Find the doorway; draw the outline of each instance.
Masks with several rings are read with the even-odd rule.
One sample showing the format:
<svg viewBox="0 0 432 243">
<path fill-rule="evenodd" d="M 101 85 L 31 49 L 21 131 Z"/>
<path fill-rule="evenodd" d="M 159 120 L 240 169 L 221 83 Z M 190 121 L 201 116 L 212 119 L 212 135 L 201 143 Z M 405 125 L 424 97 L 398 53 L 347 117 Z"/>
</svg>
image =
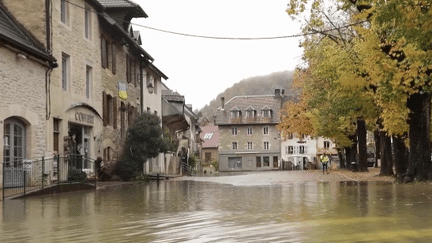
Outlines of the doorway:
<svg viewBox="0 0 432 243">
<path fill-rule="evenodd" d="M 91 157 L 90 150 L 91 127 L 79 125 L 73 123 L 69 123 L 69 131 L 68 133 L 71 139 L 70 148 L 69 147 L 70 154 L 75 162 L 74 165 L 76 168 L 89 169 L 91 168 L 90 164 L 89 164 L 87 159 L 82 159 L 83 157 L 86 158 Z"/>
<path fill-rule="evenodd" d="M 4 127 L 4 146 L 3 159 L 5 166 L 13 166 L 15 167 L 22 163 L 26 155 L 25 153 L 26 149 L 26 143 L 25 124 L 19 120 L 15 118 L 10 118 L 5 120 Z"/>
</svg>

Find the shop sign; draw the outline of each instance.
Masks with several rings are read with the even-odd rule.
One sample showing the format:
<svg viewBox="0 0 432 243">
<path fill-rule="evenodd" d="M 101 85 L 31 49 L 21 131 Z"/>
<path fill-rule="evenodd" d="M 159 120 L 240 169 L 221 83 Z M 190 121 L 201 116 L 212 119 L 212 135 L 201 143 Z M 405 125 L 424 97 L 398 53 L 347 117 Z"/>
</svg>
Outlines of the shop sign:
<svg viewBox="0 0 432 243">
<path fill-rule="evenodd" d="M 84 122 L 89 124 L 93 124 L 94 122 L 94 115 L 87 114 L 80 112 L 76 112 L 75 115 L 75 120 L 80 122 Z"/>
</svg>

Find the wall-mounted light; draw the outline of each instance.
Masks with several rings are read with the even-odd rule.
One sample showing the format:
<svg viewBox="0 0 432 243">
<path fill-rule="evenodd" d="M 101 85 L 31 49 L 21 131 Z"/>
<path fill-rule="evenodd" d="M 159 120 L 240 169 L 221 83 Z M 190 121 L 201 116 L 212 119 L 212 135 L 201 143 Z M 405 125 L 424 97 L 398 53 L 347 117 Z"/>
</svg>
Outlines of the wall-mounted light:
<svg viewBox="0 0 432 243">
<path fill-rule="evenodd" d="M 24 54 L 18 53 L 17 56 L 17 58 L 23 59 L 27 59 L 27 58 Z"/>
<path fill-rule="evenodd" d="M 150 94 L 152 94 L 154 91 L 154 87 L 151 82 L 150 84 L 149 82 L 149 86 L 148 84 L 147 88 Z"/>
</svg>

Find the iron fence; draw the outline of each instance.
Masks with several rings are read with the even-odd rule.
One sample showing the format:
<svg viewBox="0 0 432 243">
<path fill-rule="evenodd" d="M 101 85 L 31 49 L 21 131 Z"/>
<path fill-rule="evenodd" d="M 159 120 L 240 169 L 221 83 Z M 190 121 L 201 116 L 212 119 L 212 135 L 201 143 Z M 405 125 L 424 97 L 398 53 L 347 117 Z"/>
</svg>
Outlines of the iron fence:
<svg viewBox="0 0 432 243">
<path fill-rule="evenodd" d="M 97 170 L 95 160 L 86 156 L 78 154 L 73 154 L 71 155 L 61 156 L 59 155 L 47 157 L 43 157 L 38 159 L 32 159 L 17 160 L 12 163 L 2 163 L 3 179 L 3 199 L 10 197 L 21 195 L 56 185 L 78 183 L 87 183 L 96 185 L 97 179 Z"/>
</svg>

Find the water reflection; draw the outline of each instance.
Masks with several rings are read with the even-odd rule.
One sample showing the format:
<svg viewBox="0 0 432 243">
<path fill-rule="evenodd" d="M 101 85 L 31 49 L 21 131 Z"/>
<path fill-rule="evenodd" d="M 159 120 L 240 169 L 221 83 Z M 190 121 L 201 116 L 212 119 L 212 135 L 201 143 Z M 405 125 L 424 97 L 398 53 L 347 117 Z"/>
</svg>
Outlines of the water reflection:
<svg viewBox="0 0 432 243">
<path fill-rule="evenodd" d="M 428 241 L 432 240 L 432 190 L 430 184 L 397 185 L 390 183 L 343 182 L 337 183 L 295 183 L 266 186 L 239 186 L 197 181 L 163 181 L 129 186 L 108 188 L 103 190 L 61 194 L 1 202 L 0 242 L 39 242 L 43 241 L 56 242 L 195 242 L 335 242 L 358 241 L 395 242 Z"/>
</svg>

